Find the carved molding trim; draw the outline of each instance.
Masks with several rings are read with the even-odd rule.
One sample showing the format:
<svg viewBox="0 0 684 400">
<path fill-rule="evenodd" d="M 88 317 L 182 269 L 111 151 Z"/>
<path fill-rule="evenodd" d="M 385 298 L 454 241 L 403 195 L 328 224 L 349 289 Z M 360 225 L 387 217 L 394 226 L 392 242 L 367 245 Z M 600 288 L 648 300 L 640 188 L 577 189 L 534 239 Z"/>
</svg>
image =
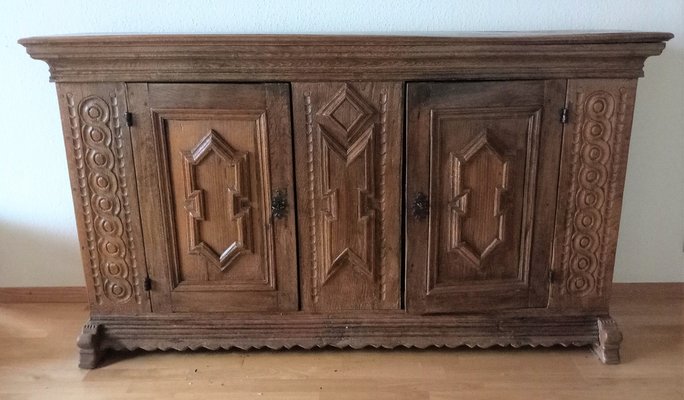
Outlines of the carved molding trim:
<svg viewBox="0 0 684 400">
<path fill-rule="evenodd" d="M 95 96 L 86 97 L 76 106 L 73 95 L 68 92 L 66 96 L 69 115 L 75 163 L 81 201 L 96 303 L 103 304 L 103 296 L 114 303 L 126 303 L 133 299 L 136 303 L 141 304 L 137 265 L 133 250 L 133 239 L 131 233 L 130 208 L 126 183 L 121 126 L 118 108 L 118 101 L 114 92 L 110 94 L 111 107 L 103 98 Z"/>
<path fill-rule="evenodd" d="M 565 239 L 563 247 L 563 263 L 564 283 L 561 290 L 574 296 L 600 296 L 604 289 L 605 269 L 603 265 L 607 262 L 609 247 L 606 243 L 612 207 L 618 193 L 618 180 L 619 166 L 622 161 L 622 151 L 628 103 L 626 88 L 619 88 L 619 98 L 605 90 L 599 90 L 588 93 L 582 90 L 577 92 L 575 106 L 576 121 L 573 142 L 573 157 L 571 165 L 571 185 L 566 214 Z"/>
<path fill-rule="evenodd" d="M 312 278 L 311 294 L 314 304 L 318 302 L 320 295 L 320 291 L 318 285 L 318 264 L 317 260 L 316 219 L 315 190 L 314 154 L 313 149 L 313 120 L 311 98 L 311 93 L 307 91 L 304 95 L 306 129 L 307 147 L 308 185 L 310 223 L 309 227 L 310 235 Z"/>
<path fill-rule="evenodd" d="M 139 349 L 149 350 L 226 349 L 240 348 L 245 350 L 253 348 L 288 349 L 300 347 L 305 349 L 330 347 L 341 348 L 417 348 L 444 347 L 453 348 L 462 346 L 484 348 L 495 346 L 509 346 L 517 348 L 523 346 L 580 346 L 593 345 L 599 342 L 596 317 L 569 317 L 535 318 L 456 316 L 442 317 L 436 316 L 428 320 L 418 320 L 414 317 L 385 315 L 361 318 L 337 317 L 333 316 L 309 317 L 284 321 L 279 316 L 244 320 L 224 319 L 207 324 L 201 319 L 182 321 L 175 319 L 172 330 L 173 338 L 169 339 L 169 327 L 164 319 L 115 318 L 95 321 L 107 328 L 100 349 L 128 350 Z M 383 334 L 369 336 L 367 332 L 382 332 Z M 245 337 L 245 331 L 254 333 Z"/>
<path fill-rule="evenodd" d="M 388 80 L 429 80 L 515 78 L 536 79 L 582 77 L 637 77 L 643 75 L 643 62 L 646 57 L 659 54 L 673 34 L 665 33 L 616 32 L 567 34 L 549 33 L 512 34 L 495 34 L 489 33 L 447 37 L 392 36 L 252 35 L 188 35 L 68 36 L 27 38 L 20 41 L 32 57 L 49 63 L 52 80 L 65 82 L 101 81 L 244 81 L 253 82 L 258 80 L 289 81 Z M 134 61 L 137 68 L 130 68 Z"/>
<path fill-rule="evenodd" d="M 438 340 L 419 339 L 415 337 L 407 338 L 399 338 L 395 337 L 384 339 L 380 338 L 363 342 L 354 343 L 352 339 L 343 340 L 327 336 L 323 337 L 300 339 L 281 338 L 267 342 L 255 339 L 225 339 L 199 340 L 195 339 L 181 340 L 171 340 L 166 338 L 152 340 L 127 338 L 126 340 L 107 341 L 102 350 L 111 349 L 117 351 L 132 351 L 137 350 L 152 351 L 156 350 L 167 351 L 171 350 L 182 351 L 203 349 L 212 351 L 241 349 L 246 351 L 253 349 L 287 350 L 299 348 L 304 350 L 334 348 L 339 349 L 393 349 L 398 348 L 423 350 L 433 348 L 445 348 L 453 349 L 466 347 L 484 349 L 495 347 L 509 347 L 513 348 L 530 347 L 534 348 L 539 347 L 547 348 L 552 346 L 573 347 L 581 347 L 595 344 L 592 339 L 570 337 L 566 340 L 557 340 L 538 337 L 523 339 L 515 339 L 491 337 L 478 337 L 449 338 Z M 613 364 L 613 362 L 604 361 L 604 363 Z"/>
<path fill-rule="evenodd" d="M 386 237 L 386 182 L 387 156 L 388 147 L 387 138 L 387 113 L 388 91 L 384 88 L 381 93 L 380 102 L 380 125 L 379 132 L 380 160 L 379 183 L 379 191 L 378 191 L 380 214 L 379 222 L 380 234 L 380 261 L 378 266 L 380 274 L 380 297 L 382 301 L 386 300 L 387 290 L 387 273 L 386 256 L 387 250 L 386 246 L 387 242 Z"/>
</svg>

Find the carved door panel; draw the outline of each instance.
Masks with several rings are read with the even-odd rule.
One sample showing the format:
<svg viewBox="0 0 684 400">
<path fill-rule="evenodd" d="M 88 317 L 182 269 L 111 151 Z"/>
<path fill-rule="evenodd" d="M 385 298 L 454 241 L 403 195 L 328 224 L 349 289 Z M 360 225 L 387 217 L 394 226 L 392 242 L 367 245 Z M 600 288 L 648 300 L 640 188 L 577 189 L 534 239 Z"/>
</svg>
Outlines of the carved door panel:
<svg viewBox="0 0 684 400">
<path fill-rule="evenodd" d="M 293 85 L 293 109 L 295 132 L 296 173 L 299 184 L 298 197 L 298 212 L 300 247 L 300 271 L 302 294 L 302 308 L 309 311 L 326 311 L 364 309 L 397 309 L 400 305 L 400 219 L 401 156 L 402 84 L 394 82 L 377 82 L 355 83 L 334 82 L 330 83 L 297 83 Z"/>
<path fill-rule="evenodd" d="M 564 81 L 521 81 L 517 82 L 478 82 L 441 84 L 419 83 L 408 85 L 407 184 L 406 248 L 407 252 L 407 307 L 410 312 L 425 313 L 482 311 L 501 308 L 544 307 L 548 298 L 548 273 L 550 265 L 562 128 L 558 113 L 563 107 Z"/>
<path fill-rule="evenodd" d="M 129 86 L 133 115 L 136 156 L 139 178 L 148 182 L 141 202 L 146 230 L 145 240 L 151 263 L 153 309 L 173 312 L 258 311 L 277 311 L 298 309 L 294 213 L 285 209 L 272 215 L 272 199 L 283 207 L 293 203 L 291 123 L 288 86 L 281 84 L 234 85 L 230 84 L 142 84 Z"/>
</svg>

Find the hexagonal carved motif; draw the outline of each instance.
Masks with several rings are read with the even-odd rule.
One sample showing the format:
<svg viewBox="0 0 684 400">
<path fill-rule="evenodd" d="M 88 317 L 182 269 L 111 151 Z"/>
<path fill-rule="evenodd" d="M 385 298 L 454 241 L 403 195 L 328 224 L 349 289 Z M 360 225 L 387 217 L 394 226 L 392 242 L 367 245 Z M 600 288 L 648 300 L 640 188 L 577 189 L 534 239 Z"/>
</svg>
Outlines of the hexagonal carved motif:
<svg viewBox="0 0 684 400">
<path fill-rule="evenodd" d="M 486 128 L 467 145 L 461 154 L 450 153 L 451 177 L 451 198 L 449 202 L 450 217 L 449 241 L 451 250 L 460 254 L 476 266 L 504 240 L 505 218 L 503 201 L 504 193 L 508 188 L 508 162 L 504 157 L 488 139 L 488 132 Z M 478 202 L 476 211 L 484 210 L 476 215 L 470 209 L 469 204 L 475 191 L 482 201 Z M 476 177 L 477 171 L 485 171 Z"/>
<path fill-rule="evenodd" d="M 184 177 L 186 193 L 184 208 L 188 213 L 190 253 L 200 255 L 224 272 L 242 253 L 250 252 L 250 240 L 251 236 L 249 218 L 251 205 L 247 196 L 249 192 L 249 180 L 245 178 L 247 155 L 236 150 L 223 140 L 217 132 L 211 130 L 191 151 L 183 153 Z M 197 176 L 201 173 L 202 165 L 213 157 L 217 157 L 213 169 L 205 173 L 214 173 L 221 176 L 217 168 L 225 170 L 225 177 L 232 176 L 232 184 L 227 183 L 226 188 L 229 195 L 228 212 L 235 224 L 236 237 L 231 243 L 209 244 L 210 239 L 202 237 L 200 224 L 207 220 L 207 216 L 205 204 L 205 191 L 197 185 Z"/>
</svg>

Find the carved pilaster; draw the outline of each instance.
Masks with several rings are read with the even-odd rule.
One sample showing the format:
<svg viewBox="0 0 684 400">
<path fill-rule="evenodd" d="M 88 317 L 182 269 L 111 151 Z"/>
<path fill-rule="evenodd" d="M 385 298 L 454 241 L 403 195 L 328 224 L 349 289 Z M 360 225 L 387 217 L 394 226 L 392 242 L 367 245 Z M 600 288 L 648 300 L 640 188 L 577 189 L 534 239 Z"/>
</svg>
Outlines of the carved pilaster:
<svg viewBox="0 0 684 400">
<path fill-rule="evenodd" d="M 571 111 L 570 121 L 565 130 L 565 147 L 569 148 L 564 157 L 561 175 L 559 218 L 558 224 L 561 228 L 558 235 L 560 277 L 556 301 L 567 306 L 606 311 L 612 277 L 626 167 L 626 162 L 634 101 L 635 82 L 627 80 L 600 81 L 594 80 L 572 80 L 568 88 L 568 98 Z M 582 302 L 576 302 L 576 298 L 583 298 Z"/>
<path fill-rule="evenodd" d="M 89 298 L 92 308 L 105 312 L 134 311 L 139 312 L 149 310 L 147 297 L 142 288 L 141 282 L 146 275 L 140 225 L 129 128 L 122 119 L 126 106 L 125 87 L 121 84 L 63 84 L 58 87 L 63 114 L 64 132 L 75 207 L 86 277 L 89 282 Z"/>
</svg>

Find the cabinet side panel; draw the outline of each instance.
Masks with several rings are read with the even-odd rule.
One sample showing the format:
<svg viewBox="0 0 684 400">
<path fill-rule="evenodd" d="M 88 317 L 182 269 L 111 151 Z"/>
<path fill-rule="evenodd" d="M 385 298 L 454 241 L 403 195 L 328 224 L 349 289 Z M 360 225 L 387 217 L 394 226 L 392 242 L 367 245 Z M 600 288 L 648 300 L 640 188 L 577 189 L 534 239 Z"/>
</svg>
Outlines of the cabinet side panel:
<svg viewBox="0 0 684 400">
<path fill-rule="evenodd" d="M 569 122 L 565 127 L 560 177 L 556 231 L 554 249 L 554 282 L 549 306 L 567 309 L 578 309 L 595 312 L 607 312 L 614 265 L 631 127 L 636 89 L 636 80 L 587 80 L 568 81 L 567 104 L 569 111 Z"/>
<path fill-rule="evenodd" d="M 398 309 L 400 302 L 400 253 L 401 125 L 402 84 L 398 82 L 294 83 L 293 88 L 293 105 L 296 170 L 298 189 L 298 218 L 302 304 L 304 310 L 320 312 L 361 309 Z"/>
<path fill-rule="evenodd" d="M 58 84 L 57 89 L 62 119 L 66 150 L 80 244 L 91 310 L 95 314 L 127 314 L 148 312 L 150 308 L 149 298 L 143 287 L 143 281 L 147 275 L 139 213 L 134 164 L 131 148 L 130 133 L 124 116 L 127 109 L 125 86 L 119 83 L 103 83 L 99 84 Z"/>
</svg>

